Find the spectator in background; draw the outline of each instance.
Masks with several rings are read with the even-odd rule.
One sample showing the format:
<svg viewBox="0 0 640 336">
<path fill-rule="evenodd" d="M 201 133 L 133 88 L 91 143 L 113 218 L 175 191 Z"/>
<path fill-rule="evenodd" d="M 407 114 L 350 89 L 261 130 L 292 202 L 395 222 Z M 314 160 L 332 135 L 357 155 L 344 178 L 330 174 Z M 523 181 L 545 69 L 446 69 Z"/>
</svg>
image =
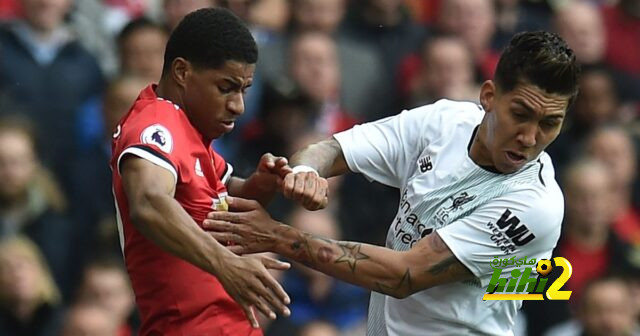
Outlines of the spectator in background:
<svg viewBox="0 0 640 336">
<path fill-rule="evenodd" d="M 25 19 L 11 23 L 4 29 L 0 29 L 0 90 L 5 90 L 18 103 L 24 106 L 27 114 L 36 122 L 43 139 L 42 145 L 44 162 L 52 167 L 54 171 L 65 187 L 69 185 L 70 180 L 68 162 L 73 151 L 74 131 L 77 111 L 81 104 L 101 91 L 103 82 L 101 71 L 94 57 L 87 52 L 75 39 L 73 34 L 63 21 L 71 5 L 71 0 L 22 0 Z"/>
<path fill-rule="evenodd" d="M 640 331 L 637 320 L 638 316 L 637 303 L 633 302 L 629 286 L 623 279 L 614 277 L 601 277 L 593 280 L 586 286 L 578 309 L 575 315 L 576 319 L 567 322 L 556 326 L 547 332 L 544 336 L 578 336 L 582 335 L 597 336 L 635 336 L 640 335 Z"/>
<path fill-rule="evenodd" d="M 58 336 L 61 323 L 60 295 L 42 255 L 35 244 L 25 237 L 14 237 L 0 241 L 0 335 Z"/>
<path fill-rule="evenodd" d="M 2 119 L 0 123 L 0 238 L 12 237 L 21 234 L 26 236 L 35 242 L 46 258 L 47 262 L 58 285 L 62 290 L 64 297 L 68 296 L 74 285 L 74 272 L 71 251 L 74 234 L 71 229 L 71 225 L 64 213 L 66 201 L 55 181 L 45 169 L 40 166 L 35 150 L 35 140 L 29 126 L 25 122 L 15 119 Z"/>
<path fill-rule="evenodd" d="M 116 130 L 117 123 L 129 110 L 141 91 L 149 82 L 144 78 L 126 75 L 112 79 L 100 100 L 101 106 L 97 109 L 86 115 L 86 121 L 82 128 L 87 134 L 83 136 L 85 145 L 81 150 L 82 154 L 77 156 L 73 162 L 73 183 L 69 195 L 72 203 L 84 205 L 71 208 L 75 226 L 75 230 L 82 239 L 76 242 L 75 249 L 83 252 L 78 254 L 82 260 L 78 261 L 78 265 L 84 265 L 95 256 L 104 253 L 120 254 L 121 250 L 117 230 L 115 209 L 111 184 L 112 180 L 112 172 L 108 165 L 111 155 L 111 139 Z"/>
<path fill-rule="evenodd" d="M 589 136 L 596 130 L 606 124 L 615 121 L 618 117 L 619 104 L 613 81 L 609 74 L 601 67 L 583 67 L 580 82 L 580 90 L 571 110 L 567 115 L 567 120 L 558 138 L 547 150 L 553 158 L 555 165 L 560 172 L 574 159 L 584 151 L 585 143 Z"/>
<path fill-rule="evenodd" d="M 80 304 L 70 308 L 66 315 L 65 322 L 62 331 L 61 336 L 123 336 L 118 331 L 118 324 L 114 317 L 110 312 L 99 306 L 95 305 L 90 305 Z"/>
<path fill-rule="evenodd" d="M 289 29 L 282 39 L 273 39 L 260 50 L 261 56 L 259 61 L 258 70 L 267 81 L 273 81 L 286 72 L 287 56 L 293 37 L 301 33 L 312 31 L 325 33 L 333 39 L 336 46 L 340 68 L 342 72 L 339 96 L 344 105 L 351 113 L 364 119 L 370 119 L 381 113 L 380 105 L 385 103 L 382 95 L 375 95 L 384 90 L 386 77 L 380 74 L 381 61 L 376 53 L 377 49 L 362 44 L 346 34 L 340 27 L 346 12 L 346 0 L 299 0 L 292 2 L 292 19 Z"/>
<path fill-rule="evenodd" d="M 405 57 L 416 50 L 426 35 L 426 29 L 412 20 L 402 0 L 363 0 L 350 2 L 350 7 L 344 22 L 344 33 L 352 38 L 373 48 L 381 56 L 383 68 L 377 71 L 382 71 L 383 80 L 392 81 L 397 68 Z"/>
<path fill-rule="evenodd" d="M 345 333 L 363 327 L 366 320 L 368 291 L 336 279 L 317 271 L 296 263 L 292 269 L 284 274 L 283 286 L 291 298 L 291 322 L 299 327 L 316 320 L 326 320 Z M 333 239 L 341 239 L 340 229 L 332 212 L 325 210 L 311 212 L 298 208 L 291 213 L 289 221 L 293 227 L 318 236 Z"/>
<path fill-rule="evenodd" d="M 630 244 L 640 246 L 640 213 L 632 204 L 633 183 L 637 183 L 637 155 L 630 136 L 622 127 L 611 126 L 599 129 L 588 139 L 586 147 L 589 154 L 600 161 L 609 169 L 612 179 L 612 191 L 610 195 L 613 208 L 613 219 L 612 228 L 619 238 Z"/>
<path fill-rule="evenodd" d="M 613 175 L 604 164 L 598 161 L 585 160 L 573 163 L 566 172 L 566 179 L 564 183 L 564 191 L 566 195 L 566 214 L 563 235 L 558 243 L 557 254 L 570 260 L 573 266 L 573 274 L 567 283 L 568 289 L 573 291 L 572 297 L 579 299 L 585 284 L 590 279 L 611 272 L 620 272 L 632 270 L 634 266 L 630 261 L 628 254 L 628 246 L 620 240 L 613 234 L 611 225 L 613 218 L 612 186 L 615 181 Z"/>
<path fill-rule="evenodd" d="M 481 0 L 449 0 L 441 2 L 438 14 L 438 19 L 436 29 L 443 33 L 448 33 L 456 35 L 462 38 L 470 49 L 476 69 L 476 82 L 480 83 L 488 79 L 492 78 L 500 56 L 499 52 L 492 49 L 492 41 L 496 28 L 496 13 L 493 5 L 493 1 Z"/>
<path fill-rule="evenodd" d="M 549 30 L 551 9 L 548 4 L 548 1 L 526 0 L 495 0 L 496 16 L 496 32 L 493 41 L 493 46 L 495 50 L 501 50 L 507 45 L 510 38 L 517 32 L 524 31 Z"/>
<path fill-rule="evenodd" d="M 320 32 L 305 32 L 295 37 L 291 43 L 289 72 L 295 84 L 299 86 L 301 90 L 321 106 L 319 115 L 314 126 L 315 130 L 323 134 L 329 135 L 349 128 L 356 124 L 356 120 L 342 106 L 339 93 L 340 89 L 341 70 L 339 64 L 335 41 L 325 34 Z"/>
<path fill-rule="evenodd" d="M 139 324 L 139 320 L 136 314 L 135 305 L 135 300 L 124 265 L 120 262 L 114 259 L 101 258 L 90 263 L 85 269 L 82 283 L 79 290 L 77 301 L 78 304 L 95 305 L 102 307 L 108 314 L 113 314 L 119 326 L 118 331 L 118 336 L 129 336 L 136 335 Z"/>
<path fill-rule="evenodd" d="M 165 26 L 169 32 L 173 30 L 182 19 L 187 14 L 198 9 L 208 7 L 218 7 L 218 0 L 163 0 L 164 18 Z"/>
<path fill-rule="evenodd" d="M 120 58 L 120 72 L 126 74 L 139 76 L 144 78 L 150 82 L 155 82 L 159 81 L 162 71 L 164 59 L 164 51 L 166 43 L 168 39 L 168 33 L 159 25 L 146 18 L 140 18 L 132 20 L 123 28 L 118 37 L 118 46 Z"/>
<path fill-rule="evenodd" d="M 458 37 L 445 35 L 432 38 L 425 43 L 421 52 L 421 64 L 420 75 L 416 78 L 410 102 L 406 107 L 414 107 L 433 103 L 440 99 L 462 100 L 478 102 L 479 88 L 474 82 L 474 69 L 472 57 L 468 48 L 464 41 Z"/>
<path fill-rule="evenodd" d="M 611 36 L 607 34 L 602 14 L 596 6 L 586 1 L 570 1 L 559 7 L 554 15 L 553 22 L 554 29 L 566 40 L 568 44 L 575 52 L 577 60 L 584 65 L 597 67 L 609 73 L 615 84 L 613 89 L 619 93 L 619 97 L 622 103 L 629 101 L 640 101 L 640 76 L 635 76 L 628 72 L 611 65 L 606 55 Z"/>
<path fill-rule="evenodd" d="M 606 58 L 607 62 L 618 69 L 632 74 L 640 78 L 640 2 L 636 0 L 620 0 L 617 4 L 603 7 L 602 12 L 607 37 Z"/>
<path fill-rule="evenodd" d="M 571 262 L 573 273 L 563 288 L 572 292 L 570 301 L 527 302 L 525 309 L 528 320 L 528 330 L 530 335 L 541 335 L 550 326 L 565 321 L 570 317 L 571 305 L 580 301 L 586 284 L 591 279 L 613 273 L 637 272 L 640 265 L 633 265 L 630 247 L 618 238 L 612 231 L 612 175 L 600 161 L 581 159 L 571 164 L 565 174 L 563 190 L 565 194 L 565 217 L 562 234 L 553 255 L 565 257 Z"/>
<path fill-rule="evenodd" d="M 340 333 L 336 326 L 331 323 L 323 321 L 313 321 L 304 325 L 298 334 L 300 336 L 339 336 Z"/>
</svg>

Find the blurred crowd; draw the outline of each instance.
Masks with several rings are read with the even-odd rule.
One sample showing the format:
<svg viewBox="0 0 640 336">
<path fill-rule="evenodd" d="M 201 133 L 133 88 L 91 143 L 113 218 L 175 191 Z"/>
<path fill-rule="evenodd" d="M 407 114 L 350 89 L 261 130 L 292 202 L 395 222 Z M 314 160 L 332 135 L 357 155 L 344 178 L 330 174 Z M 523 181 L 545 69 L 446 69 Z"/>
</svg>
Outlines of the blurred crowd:
<svg viewBox="0 0 640 336">
<path fill-rule="evenodd" d="M 555 252 L 571 261 L 574 273 L 566 285 L 573 293 L 569 301 L 525 302 L 517 323 L 518 335 L 633 335 L 640 333 L 640 192 L 638 173 L 640 125 L 640 0 L 131 0 L 1 0 L 0 5 L 0 335 L 135 335 L 139 323 L 127 274 L 123 266 L 111 189 L 110 138 L 119 120 L 146 84 L 158 81 L 162 68 L 164 47 L 171 30 L 185 14 L 202 7 L 226 6 L 248 23 L 259 46 L 259 59 L 253 85 L 244 99 L 246 108 L 234 131 L 213 143 L 240 176 L 249 176 L 264 152 L 288 156 L 306 145 L 354 125 L 442 99 L 477 101 L 480 83 L 492 77 L 501 50 L 514 33 L 525 30 L 556 30 L 571 45 L 583 67 L 579 96 L 569 112 L 561 135 L 549 148 L 566 201 L 563 232 Z M 294 269 L 277 275 L 292 299 L 292 317 L 262 322 L 267 334 L 316 336 L 363 335 L 369 292 L 295 264 Z M 284 199 L 276 199 L 270 209 L 274 217 L 319 235 L 382 245 L 389 224 L 397 210 L 398 192 L 355 175 L 331 180 L 330 208 L 314 213 L 300 210 Z"/>
</svg>

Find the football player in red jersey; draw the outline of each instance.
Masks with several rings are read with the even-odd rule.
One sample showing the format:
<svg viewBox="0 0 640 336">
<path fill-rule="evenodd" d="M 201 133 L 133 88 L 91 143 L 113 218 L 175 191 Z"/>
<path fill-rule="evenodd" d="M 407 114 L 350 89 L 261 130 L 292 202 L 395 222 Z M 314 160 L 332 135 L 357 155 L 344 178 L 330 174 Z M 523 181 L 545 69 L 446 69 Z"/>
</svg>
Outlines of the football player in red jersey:
<svg viewBox="0 0 640 336">
<path fill-rule="evenodd" d="M 242 21 L 227 10 L 206 8 L 187 15 L 171 34 L 165 51 L 163 72 L 159 83 L 144 89 L 130 110 L 120 121 L 113 136 L 111 167 L 113 171 L 113 185 L 122 249 L 142 319 L 140 335 L 261 335 L 253 308 L 274 319 L 276 311 L 287 316 L 289 299 L 280 285 L 272 278 L 267 269 L 287 269 L 289 265 L 266 257 L 237 256 L 221 245 L 201 228 L 208 211 L 227 209 L 225 198 L 227 194 L 250 198 L 266 205 L 281 185 L 283 176 L 291 172 L 286 159 L 264 154 L 255 173 L 245 180 L 231 176 L 232 167 L 210 147 L 213 140 L 232 130 L 235 119 L 244 112 L 243 94 L 251 84 L 257 59 L 257 48 L 254 40 Z"/>
</svg>

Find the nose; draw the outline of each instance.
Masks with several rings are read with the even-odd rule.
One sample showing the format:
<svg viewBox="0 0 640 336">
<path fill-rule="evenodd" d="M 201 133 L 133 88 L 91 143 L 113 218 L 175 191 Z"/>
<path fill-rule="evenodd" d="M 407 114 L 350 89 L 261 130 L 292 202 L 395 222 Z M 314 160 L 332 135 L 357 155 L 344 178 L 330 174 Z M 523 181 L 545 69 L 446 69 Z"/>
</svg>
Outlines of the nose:
<svg viewBox="0 0 640 336">
<path fill-rule="evenodd" d="M 244 113 L 244 103 L 243 94 L 241 93 L 235 93 L 237 94 L 230 95 L 227 101 L 227 109 L 235 115 L 240 115 Z"/>
<path fill-rule="evenodd" d="M 519 131 L 517 139 L 520 144 L 525 147 L 529 148 L 530 147 L 534 147 L 536 144 L 536 139 L 538 128 L 537 124 L 533 123 L 529 123 L 522 126 Z"/>
</svg>

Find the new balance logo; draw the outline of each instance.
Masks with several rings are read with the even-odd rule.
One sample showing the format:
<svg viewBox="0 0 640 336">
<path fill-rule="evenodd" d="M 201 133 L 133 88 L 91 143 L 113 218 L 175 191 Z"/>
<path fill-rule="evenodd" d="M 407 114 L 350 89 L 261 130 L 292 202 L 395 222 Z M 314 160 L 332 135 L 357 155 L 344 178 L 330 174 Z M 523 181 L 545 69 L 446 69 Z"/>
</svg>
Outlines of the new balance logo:
<svg viewBox="0 0 640 336">
<path fill-rule="evenodd" d="M 195 174 L 198 176 L 204 177 L 204 173 L 203 173 L 199 159 L 196 159 L 195 168 Z"/>
<path fill-rule="evenodd" d="M 419 159 L 418 164 L 421 172 L 424 173 L 432 169 L 433 167 L 430 156 L 426 156 Z"/>
</svg>

